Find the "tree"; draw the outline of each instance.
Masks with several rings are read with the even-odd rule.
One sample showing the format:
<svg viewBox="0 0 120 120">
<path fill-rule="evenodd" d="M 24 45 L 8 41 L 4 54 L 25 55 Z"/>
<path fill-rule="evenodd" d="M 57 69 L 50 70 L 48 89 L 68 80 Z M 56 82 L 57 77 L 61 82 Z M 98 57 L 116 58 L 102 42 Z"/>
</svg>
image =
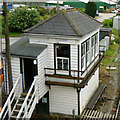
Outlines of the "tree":
<svg viewBox="0 0 120 120">
<path fill-rule="evenodd" d="M 96 14 L 97 7 L 95 3 L 93 2 L 88 2 L 86 5 L 86 14 L 87 14 L 92 17 L 94 18 Z"/>
<path fill-rule="evenodd" d="M 11 12 L 10 11 L 8 19 L 9 27 L 11 32 L 14 31 L 21 32 L 26 29 L 29 28 L 34 25 L 38 23 L 39 21 L 40 23 L 40 16 L 38 12 L 35 8 L 30 8 L 32 9 L 25 7 L 21 7 L 23 8 L 18 8 Z"/>
</svg>

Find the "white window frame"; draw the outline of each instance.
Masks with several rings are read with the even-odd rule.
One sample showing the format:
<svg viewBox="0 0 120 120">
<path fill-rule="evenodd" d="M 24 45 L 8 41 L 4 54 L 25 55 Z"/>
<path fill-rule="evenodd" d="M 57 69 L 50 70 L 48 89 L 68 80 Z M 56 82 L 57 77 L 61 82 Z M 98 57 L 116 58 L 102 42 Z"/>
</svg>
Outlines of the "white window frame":
<svg viewBox="0 0 120 120">
<path fill-rule="evenodd" d="M 82 71 L 84 71 L 86 66 L 86 42 L 85 42 L 81 44 L 81 61 L 84 61 L 84 64 L 82 68 L 82 62 L 81 63 L 81 67 Z M 83 56 L 82 55 L 82 45 L 84 45 L 85 46 Z"/>
<path fill-rule="evenodd" d="M 87 66 L 90 64 L 90 37 L 86 42 L 86 56 L 87 64 L 86 62 Z M 87 52 L 87 42 L 89 42 L 89 50 Z"/>
<path fill-rule="evenodd" d="M 56 66 L 58 70 L 58 59 L 61 59 L 62 60 L 62 69 L 59 69 L 61 70 L 66 70 L 64 69 L 63 69 L 64 67 L 63 60 L 68 60 L 68 69 L 67 70 L 69 70 L 69 58 L 63 57 L 56 57 Z"/>
</svg>

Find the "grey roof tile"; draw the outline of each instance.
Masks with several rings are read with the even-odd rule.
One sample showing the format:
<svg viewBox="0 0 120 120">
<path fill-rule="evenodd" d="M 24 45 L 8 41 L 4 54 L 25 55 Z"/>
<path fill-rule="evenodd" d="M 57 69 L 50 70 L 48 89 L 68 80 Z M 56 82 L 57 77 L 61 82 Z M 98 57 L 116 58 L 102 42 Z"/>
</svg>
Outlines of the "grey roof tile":
<svg viewBox="0 0 120 120">
<path fill-rule="evenodd" d="M 70 36 L 71 35 L 78 36 L 82 36 L 89 33 L 90 32 L 91 32 L 101 27 L 102 24 L 101 23 L 97 21 L 85 14 L 78 11 L 73 10 L 71 11 L 62 12 L 58 14 L 57 14 L 52 18 L 49 19 L 44 22 L 38 24 L 38 25 L 27 30 L 25 32 L 36 34 L 44 34 L 61 35 L 66 35 Z"/>
</svg>

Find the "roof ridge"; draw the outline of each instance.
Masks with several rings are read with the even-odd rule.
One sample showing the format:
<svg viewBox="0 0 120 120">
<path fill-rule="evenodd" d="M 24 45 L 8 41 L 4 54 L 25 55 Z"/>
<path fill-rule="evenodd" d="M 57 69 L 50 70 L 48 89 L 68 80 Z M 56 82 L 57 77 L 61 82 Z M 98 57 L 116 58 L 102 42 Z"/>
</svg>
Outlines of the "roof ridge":
<svg viewBox="0 0 120 120">
<path fill-rule="evenodd" d="M 71 21 L 67 14 L 66 15 L 66 11 L 62 11 L 62 13 L 65 17 L 75 32 L 76 32 L 78 36 L 82 36 L 82 35 L 76 27 Z"/>
<path fill-rule="evenodd" d="M 61 13 L 62 12 L 59 12 L 55 14 L 56 15 L 50 16 L 50 17 L 46 19 L 41 22 L 40 22 L 29 28 L 23 31 L 24 33 L 25 31 L 25 33 L 30 31 L 31 30 L 32 30 L 41 25 L 47 22 L 55 17 Z"/>
<path fill-rule="evenodd" d="M 90 16 L 85 13 L 80 11 L 81 10 L 76 9 L 76 11 L 77 11 L 84 15 L 88 17 L 101 24 L 103 23 L 99 21 Z"/>
</svg>

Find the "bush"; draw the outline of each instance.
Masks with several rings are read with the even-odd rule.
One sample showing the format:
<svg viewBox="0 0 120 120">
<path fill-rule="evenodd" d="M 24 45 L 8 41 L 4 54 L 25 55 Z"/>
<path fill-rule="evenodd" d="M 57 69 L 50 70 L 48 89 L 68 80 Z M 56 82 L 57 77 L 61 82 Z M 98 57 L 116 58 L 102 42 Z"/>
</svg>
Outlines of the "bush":
<svg viewBox="0 0 120 120">
<path fill-rule="evenodd" d="M 54 9 L 50 10 L 50 15 L 53 15 L 57 13 L 57 12 L 56 8 L 52 8 Z"/>
<path fill-rule="evenodd" d="M 84 12 L 85 12 L 85 8 L 79 8 L 79 11 Z"/>
<path fill-rule="evenodd" d="M 88 2 L 86 5 L 86 14 L 88 14 L 90 16 L 94 18 L 96 15 L 97 6 L 96 5 L 94 2 Z"/>
<path fill-rule="evenodd" d="M 36 24 L 40 21 L 40 16 L 36 9 L 30 9 L 29 7 L 29 9 L 25 7 L 21 7 L 23 8 L 18 8 L 13 11 L 10 13 L 9 12 L 8 18 L 8 22 L 10 31 L 15 32 L 21 32 L 26 29 L 31 27 L 32 26 Z"/>
<path fill-rule="evenodd" d="M 108 27 L 112 28 L 113 26 L 113 19 L 106 19 L 102 22 L 104 26 L 104 27 Z"/>
</svg>

